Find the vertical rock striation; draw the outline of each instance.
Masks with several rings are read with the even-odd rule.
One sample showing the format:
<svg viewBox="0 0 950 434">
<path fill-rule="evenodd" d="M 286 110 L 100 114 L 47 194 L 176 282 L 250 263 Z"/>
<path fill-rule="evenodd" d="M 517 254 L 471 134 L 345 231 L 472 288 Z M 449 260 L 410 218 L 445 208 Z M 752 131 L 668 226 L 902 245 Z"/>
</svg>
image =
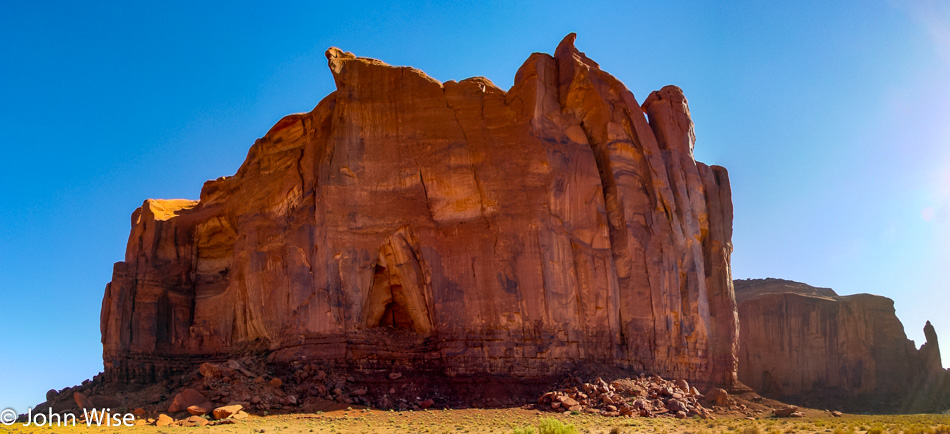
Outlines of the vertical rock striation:
<svg viewBox="0 0 950 434">
<path fill-rule="evenodd" d="M 482 77 L 442 83 L 411 67 L 396 67 L 331 48 L 325 53 L 337 88 L 309 113 L 286 116 L 254 144 L 237 174 L 205 183 L 198 201 L 147 200 L 134 214 L 125 261 L 117 263 L 103 300 L 101 328 L 106 376 L 113 381 L 148 381 L 206 360 L 246 351 L 266 352 L 274 362 L 305 358 L 360 369 L 381 369 L 397 365 L 451 376 L 481 373 L 526 377 L 558 374 L 580 363 L 615 366 L 690 380 L 736 386 L 738 324 L 730 270 L 732 223 L 731 193 L 726 169 L 693 160 L 695 138 L 686 98 L 672 85 L 652 93 L 641 106 L 626 87 L 575 48 L 573 33 L 551 55 L 533 53 L 517 72 L 514 85 L 506 92 Z"/>
<path fill-rule="evenodd" d="M 926 329 L 927 343 L 918 351 L 905 334 L 903 326 L 896 315 L 893 301 L 885 297 L 867 294 L 839 296 L 832 290 L 779 279 L 736 280 L 735 289 L 741 326 L 739 380 L 764 395 L 814 407 L 836 407 L 852 411 L 901 412 L 942 411 L 950 406 L 950 374 L 941 367 L 936 337 L 928 320 Z"/>
</svg>

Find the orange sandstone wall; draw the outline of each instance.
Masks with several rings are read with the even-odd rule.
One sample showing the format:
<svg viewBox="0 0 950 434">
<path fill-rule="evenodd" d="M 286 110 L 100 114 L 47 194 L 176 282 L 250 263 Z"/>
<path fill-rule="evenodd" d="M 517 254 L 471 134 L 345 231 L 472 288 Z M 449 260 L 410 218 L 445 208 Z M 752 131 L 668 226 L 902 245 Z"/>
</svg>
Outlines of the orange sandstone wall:
<svg viewBox="0 0 950 434">
<path fill-rule="evenodd" d="M 426 369 L 449 376 L 481 373 L 529 377 L 559 374 L 579 363 L 617 366 L 697 381 L 735 385 L 738 323 L 730 269 L 732 222 L 731 193 L 726 169 L 695 162 L 693 126 L 683 91 L 672 85 L 652 93 L 641 107 L 628 89 L 573 46 L 573 33 L 560 43 L 554 55 L 533 53 L 518 71 L 512 88 L 505 92 L 483 77 L 442 83 L 411 67 L 396 67 L 331 48 L 326 54 L 337 88 L 311 112 L 287 116 L 254 144 L 236 175 L 206 182 L 198 201 L 147 200 L 134 214 L 125 261 L 117 263 L 103 300 L 101 327 L 106 377 L 114 381 L 151 381 L 161 375 L 242 351 L 266 351 L 273 362 L 305 358 L 366 370 L 396 365 Z"/>
</svg>

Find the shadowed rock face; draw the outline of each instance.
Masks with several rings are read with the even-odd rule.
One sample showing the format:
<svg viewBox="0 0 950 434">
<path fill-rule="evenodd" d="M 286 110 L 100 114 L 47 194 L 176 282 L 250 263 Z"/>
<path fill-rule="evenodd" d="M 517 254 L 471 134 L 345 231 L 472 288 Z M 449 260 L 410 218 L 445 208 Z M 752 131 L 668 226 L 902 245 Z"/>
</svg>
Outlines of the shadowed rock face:
<svg viewBox="0 0 950 434">
<path fill-rule="evenodd" d="M 394 67 L 332 48 L 325 53 L 337 88 L 310 113 L 286 116 L 254 144 L 237 174 L 205 183 L 198 201 L 147 200 L 134 214 L 125 261 L 117 263 L 103 300 L 101 326 L 106 378 L 115 381 L 150 381 L 198 362 L 248 350 L 268 353 L 272 362 L 308 359 L 368 370 L 399 366 L 451 375 L 488 374 L 534 377 L 558 374 L 580 363 L 630 368 L 683 379 L 735 386 L 738 325 L 730 269 L 732 222 L 731 193 L 726 169 L 693 161 L 694 131 L 682 90 L 671 85 L 649 95 L 642 108 L 625 86 L 576 49 L 570 34 L 552 55 L 533 53 L 516 74 L 515 83 L 506 93 L 483 77 L 442 83 L 411 67 Z"/>
<path fill-rule="evenodd" d="M 885 297 L 866 294 L 839 296 L 831 289 L 811 287 L 805 284 L 777 279 L 735 280 L 735 290 L 741 326 L 739 362 L 739 380 L 763 395 L 820 408 L 833 406 L 851 411 L 901 412 L 942 411 L 950 406 L 950 375 L 941 367 L 935 332 L 928 321 L 925 330 L 928 342 L 918 351 L 912 341 L 907 339 L 903 326 L 896 315 L 893 301 Z"/>
</svg>

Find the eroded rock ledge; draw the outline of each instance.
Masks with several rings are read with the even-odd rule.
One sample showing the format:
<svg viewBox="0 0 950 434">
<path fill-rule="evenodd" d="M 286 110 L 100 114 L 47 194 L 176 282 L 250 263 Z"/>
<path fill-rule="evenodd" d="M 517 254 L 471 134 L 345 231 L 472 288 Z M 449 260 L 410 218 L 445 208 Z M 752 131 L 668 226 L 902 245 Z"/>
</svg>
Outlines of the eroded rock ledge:
<svg viewBox="0 0 950 434">
<path fill-rule="evenodd" d="M 304 360 L 367 371 L 414 369 L 448 377 L 485 374 L 529 378 L 558 375 L 581 363 L 607 365 L 699 382 L 736 386 L 738 324 L 730 270 L 732 223 L 731 193 L 726 169 L 695 162 L 692 152 L 695 139 L 687 102 L 680 89 L 671 85 L 651 94 L 642 107 L 624 85 L 575 48 L 572 33 L 550 54 L 533 53 L 518 71 L 512 88 L 505 92 L 483 77 L 442 83 L 411 67 L 396 67 L 331 48 L 326 57 L 337 88 L 308 113 L 286 116 L 254 144 L 236 175 L 206 182 L 197 201 L 148 200 L 134 214 L 125 260 L 117 263 L 103 300 L 101 326 L 106 380 L 116 382 L 147 382 L 246 352 L 266 353 L 272 363 Z"/>
</svg>

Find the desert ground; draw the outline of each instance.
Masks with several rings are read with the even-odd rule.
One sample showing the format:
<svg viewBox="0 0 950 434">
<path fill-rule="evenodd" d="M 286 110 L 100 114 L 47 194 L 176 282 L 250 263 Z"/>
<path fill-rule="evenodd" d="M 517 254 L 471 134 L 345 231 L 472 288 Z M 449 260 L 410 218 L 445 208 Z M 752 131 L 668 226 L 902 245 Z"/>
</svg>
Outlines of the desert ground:
<svg viewBox="0 0 950 434">
<path fill-rule="evenodd" d="M 726 416 L 710 419 L 693 418 L 681 420 L 668 417 L 638 418 L 607 417 L 591 414 L 556 414 L 518 408 L 504 409 L 441 409 L 417 411 L 386 411 L 348 407 L 330 411 L 305 414 L 254 416 L 234 423 L 190 428 L 145 426 L 123 427 L 88 427 L 81 423 L 68 427 L 25 427 L 20 424 L 0 427 L 0 433 L 158 433 L 189 432 L 230 433 L 514 433 L 652 433 L 950 433 L 950 414 L 886 415 L 844 415 L 838 418 L 819 410 L 809 410 L 804 418 L 778 418 L 762 416 L 754 419 Z"/>
</svg>

